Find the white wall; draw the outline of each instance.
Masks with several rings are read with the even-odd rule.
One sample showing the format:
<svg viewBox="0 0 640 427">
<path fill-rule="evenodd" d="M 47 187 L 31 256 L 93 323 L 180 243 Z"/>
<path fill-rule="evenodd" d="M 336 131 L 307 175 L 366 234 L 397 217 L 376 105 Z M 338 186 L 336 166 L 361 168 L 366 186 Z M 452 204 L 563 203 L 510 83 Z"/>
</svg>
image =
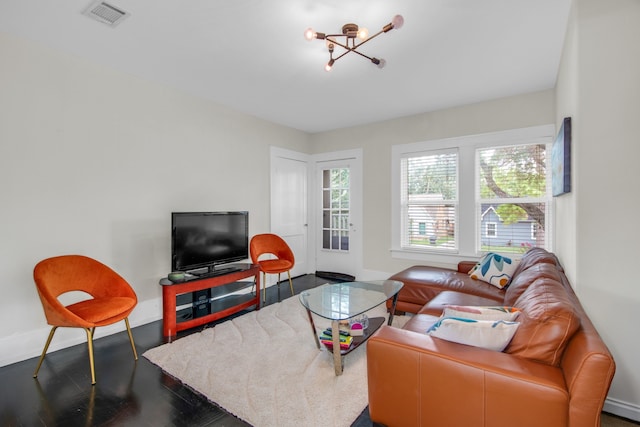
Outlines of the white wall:
<svg viewBox="0 0 640 427">
<path fill-rule="evenodd" d="M 368 271 L 371 278 L 389 273 L 394 273 L 420 262 L 391 258 L 391 149 L 393 145 L 521 128 L 555 123 L 554 90 L 544 91 L 417 115 L 373 124 L 312 135 L 312 146 L 316 153 L 334 151 L 347 148 L 363 148 L 363 176 L 364 190 L 363 205 L 364 217 L 363 248 L 364 269 Z M 456 267 L 451 265 L 442 265 L 446 267 Z"/>
<path fill-rule="evenodd" d="M 638 246 L 640 239 L 640 193 L 636 187 L 640 180 L 638 161 L 640 157 L 640 24 L 640 3 L 636 0 L 574 0 L 557 88 L 557 123 L 565 116 L 571 116 L 574 125 L 573 156 L 573 178 L 575 185 L 571 195 L 558 198 L 558 255 L 563 260 L 581 301 L 615 358 L 617 370 L 604 410 L 640 421 L 640 373 L 638 369 L 640 357 L 640 342 L 637 331 L 637 317 L 640 307 L 640 287 L 637 280 Z"/>
<path fill-rule="evenodd" d="M 213 104 L 209 102 L 0 33 L 0 235 L 0 325 L 0 366 L 40 354 L 48 329 L 32 278 L 33 267 L 40 259 L 61 254 L 80 253 L 99 259 L 123 275 L 135 287 L 140 303 L 130 319 L 134 325 L 161 318 L 159 279 L 170 270 L 170 212 L 181 210 L 249 210 L 251 234 L 269 230 L 269 147 L 273 145 L 302 152 L 309 152 L 309 135 L 265 122 Z M 83 331 L 65 330 L 57 333 L 51 349 L 85 341 Z M 105 331 L 123 330 L 124 324 Z M 103 327 L 96 337 L 106 334 Z"/>
</svg>

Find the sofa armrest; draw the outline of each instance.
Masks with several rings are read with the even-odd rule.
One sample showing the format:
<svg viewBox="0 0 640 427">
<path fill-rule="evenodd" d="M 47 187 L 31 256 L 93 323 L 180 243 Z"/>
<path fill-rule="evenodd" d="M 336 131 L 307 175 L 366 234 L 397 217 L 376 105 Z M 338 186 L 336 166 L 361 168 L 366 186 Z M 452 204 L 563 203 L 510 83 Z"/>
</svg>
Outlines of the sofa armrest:
<svg viewBox="0 0 640 427">
<path fill-rule="evenodd" d="M 367 343 L 369 410 L 372 421 L 389 426 L 404 425 L 493 426 L 566 426 L 568 422 L 567 410 L 569 397 L 560 368 L 531 361 L 504 353 L 449 342 L 414 332 L 383 326 Z"/>
<path fill-rule="evenodd" d="M 471 269 L 478 263 L 474 261 L 459 261 L 457 270 L 459 273 L 468 274 Z"/>
</svg>

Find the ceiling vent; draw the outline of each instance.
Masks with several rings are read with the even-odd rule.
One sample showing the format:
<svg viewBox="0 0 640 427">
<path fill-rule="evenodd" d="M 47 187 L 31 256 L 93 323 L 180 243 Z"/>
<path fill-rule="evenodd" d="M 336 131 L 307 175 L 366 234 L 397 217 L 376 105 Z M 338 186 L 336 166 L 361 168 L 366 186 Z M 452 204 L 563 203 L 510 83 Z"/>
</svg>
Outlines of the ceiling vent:
<svg viewBox="0 0 640 427">
<path fill-rule="evenodd" d="M 115 27 L 130 15 L 130 14 L 124 11 L 119 8 L 102 1 L 96 1 L 89 6 L 82 14 L 103 23 L 111 27 Z"/>
</svg>

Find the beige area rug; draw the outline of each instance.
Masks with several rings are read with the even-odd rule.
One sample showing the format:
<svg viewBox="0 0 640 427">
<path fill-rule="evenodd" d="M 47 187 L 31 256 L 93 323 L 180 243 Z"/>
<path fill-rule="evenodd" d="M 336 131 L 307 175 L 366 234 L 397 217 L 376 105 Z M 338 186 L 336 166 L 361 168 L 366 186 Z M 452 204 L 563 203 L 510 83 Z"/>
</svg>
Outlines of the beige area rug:
<svg viewBox="0 0 640 427">
<path fill-rule="evenodd" d="M 345 357 L 343 375 L 335 377 L 332 354 L 325 349 L 318 350 L 314 342 L 306 311 L 299 302 L 298 295 L 231 320 L 145 352 L 144 356 L 166 372 L 202 394 L 229 412 L 256 427 L 313 426 L 350 426 L 368 404 L 366 369 L 366 352 L 365 344 Z M 314 317 L 317 329 L 324 329 L 330 322 L 325 319 Z M 384 305 L 367 314 L 371 316 L 386 316 Z M 401 325 L 406 321 L 403 316 L 395 316 L 393 325 Z"/>
</svg>

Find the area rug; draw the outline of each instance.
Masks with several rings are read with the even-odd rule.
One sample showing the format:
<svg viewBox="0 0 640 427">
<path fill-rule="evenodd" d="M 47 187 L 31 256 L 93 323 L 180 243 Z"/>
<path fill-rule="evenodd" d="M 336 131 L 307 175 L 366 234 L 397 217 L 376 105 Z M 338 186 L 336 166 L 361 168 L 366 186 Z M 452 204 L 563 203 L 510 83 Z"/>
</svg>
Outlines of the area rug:
<svg viewBox="0 0 640 427">
<path fill-rule="evenodd" d="M 306 311 L 300 303 L 298 297 L 294 296 L 283 301 L 266 307 L 145 352 L 145 357 L 171 375 L 239 418 L 256 427 L 311 426 L 350 426 L 368 404 L 365 344 L 344 357 L 344 373 L 335 377 L 332 354 L 325 349 L 317 350 Z M 370 317 L 386 315 L 384 305 L 369 313 Z M 329 325 L 326 319 L 313 317 L 319 330 Z M 396 316 L 394 323 L 403 323 L 403 316 Z"/>
</svg>

